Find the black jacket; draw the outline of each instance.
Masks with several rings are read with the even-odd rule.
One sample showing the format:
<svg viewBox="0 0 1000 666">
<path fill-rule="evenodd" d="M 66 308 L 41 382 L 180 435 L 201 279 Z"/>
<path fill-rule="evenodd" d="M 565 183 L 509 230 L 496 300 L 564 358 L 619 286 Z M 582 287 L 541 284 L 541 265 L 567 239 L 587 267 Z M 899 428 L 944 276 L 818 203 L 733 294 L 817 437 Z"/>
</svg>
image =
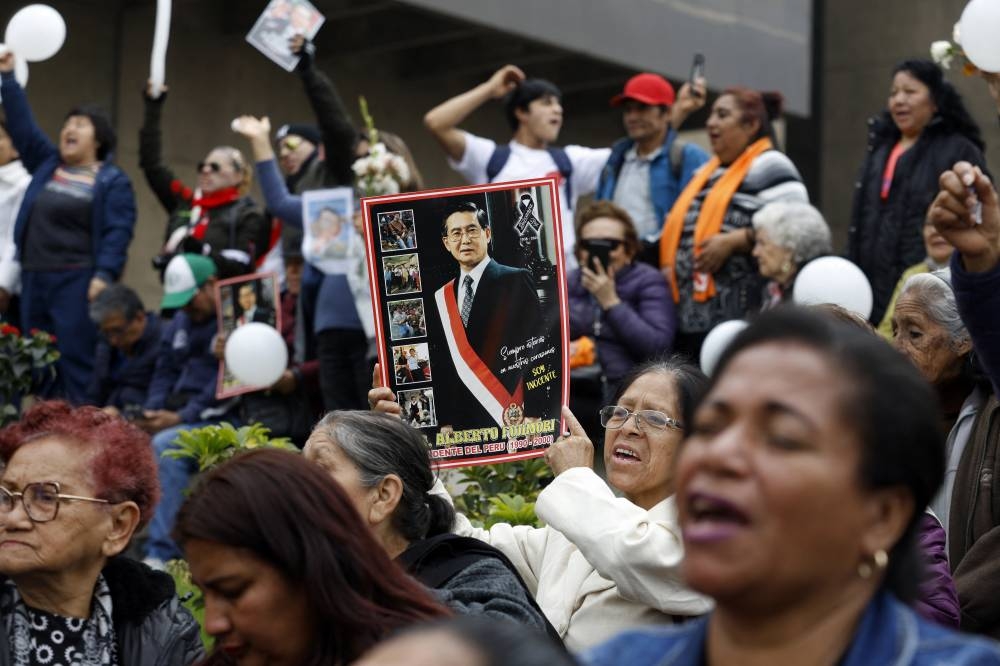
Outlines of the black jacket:
<svg viewBox="0 0 1000 666">
<path fill-rule="evenodd" d="M 867 150 L 855 188 L 851 224 L 848 235 L 847 257 L 862 269 L 872 284 L 874 303 L 870 321 L 877 324 L 883 317 L 899 278 L 907 268 L 923 260 L 926 255 L 922 232 L 927 210 L 937 193 L 939 175 L 960 160 L 966 160 L 985 169 L 985 159 L 979 147 L 963 135 L 947 129 L 940 117 L 935 117 L 925 129 L 917 142 L 898 159 L 888 200 L 883 201 L 880 197 L 883 173 L 889 156 L 900 135 L 891 118 L 885 114 L 869 120 L 869 140 Z"/>
<path fill-rule="evenodd" d="M 120 556 L 109 560 L 102 572 L 109 587 L 112 598 L 112 614 L 118 649 L 118 662 L 123 666 L 189 666 L 202 658 L 204 654 L 198 624 L 177 598 L 172 578 L 167 574 L 155 571 L 134 560 Z M 10 665 L 10 649 L 4 623 L 0 622 L 0 666 Z"/>
</svg>

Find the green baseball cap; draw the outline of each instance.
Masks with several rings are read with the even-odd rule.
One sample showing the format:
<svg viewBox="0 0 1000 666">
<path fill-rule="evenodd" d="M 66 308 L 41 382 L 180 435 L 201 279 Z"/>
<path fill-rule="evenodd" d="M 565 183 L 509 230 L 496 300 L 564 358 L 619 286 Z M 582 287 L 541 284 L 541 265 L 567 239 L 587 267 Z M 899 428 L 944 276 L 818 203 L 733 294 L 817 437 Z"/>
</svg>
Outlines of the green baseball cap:
<svg viewBox="0 0 1000 666">
<path fill-rule="evenodd" d="M 216 268 L 214 262 L 209 258 L 201 255 L 191 254 L 182 254 L 174 256 L 167 265 L 164 275 L 164 294 L 161 304 L 161 308 L 181 308 L 188 304 L 200 287 L 212 276 L 216 274 Z"/>
</svg>

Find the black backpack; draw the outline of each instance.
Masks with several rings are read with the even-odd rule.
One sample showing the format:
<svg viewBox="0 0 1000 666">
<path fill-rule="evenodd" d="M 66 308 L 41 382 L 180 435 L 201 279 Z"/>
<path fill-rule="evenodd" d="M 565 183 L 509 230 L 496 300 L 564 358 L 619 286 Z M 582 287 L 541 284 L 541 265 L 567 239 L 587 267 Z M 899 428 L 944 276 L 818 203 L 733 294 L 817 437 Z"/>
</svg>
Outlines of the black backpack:
<svg viewBox="0 0 1000 666">
<path fill-rule="evenodd" d="M 546 148 L 556 165 L 566 185 L 566 192 L 569 203 L 573 201 L 571 176 L 573 172 L 573 166 L 564 148 L 557 146 L 550 146 Z M 511 148 L 509 144 L 497 145 L 486 166 L 487 181 L 492 183 L 509 159 L 511 154 Z"/>
</svg>

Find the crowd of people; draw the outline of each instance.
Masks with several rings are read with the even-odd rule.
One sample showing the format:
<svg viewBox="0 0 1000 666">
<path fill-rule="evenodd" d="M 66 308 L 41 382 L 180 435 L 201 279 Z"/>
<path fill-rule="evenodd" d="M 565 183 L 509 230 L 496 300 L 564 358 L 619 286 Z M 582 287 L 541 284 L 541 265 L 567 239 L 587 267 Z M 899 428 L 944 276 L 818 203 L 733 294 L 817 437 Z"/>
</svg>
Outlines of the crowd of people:
<svg viewBox="0 0 1000 666">
<path fill-rule="evenodd" d="M 834 307 L 794 307 L 795 279 L 810 261 L 835 253 L 829 227 L 774 132 L 783 104 L 779 94 L 725 86 L 711 101 L 705 127 L 710 152 L 679 138 L 678 130 L 711 99 L 702 77 L 675 87 L 653 72 L 634 75 L 612 101 L 627 135 L 609 147 L 558 146 L 564 116 L 560 89 L 511 65 L 427 112 L 423 119 L 453 169 L 474 185 L 558 174 L 570 338 L 593 345 L 600 398 L 600 438 L 584 427 L 573 393 L 562 415 L 568 428 L 544 454 L 552 476 L 534 507 L 545 527 L 505 524 L 477 527 L 455 507 L 417 427 L 436 425 L 439 407 L 431 387 L 399 392 L 371 382 L 375 336 L 364 247 L 338 248 L 348 270 L 329 271 L 302 210 L 303 193 L 356 184 L 355 161 L 368 156 L 372 136 L 355 128 L 332 80 L 317 67 L 314 46 L 298 34 L 289 40 L 316 123 L 272 124 L 248 114 L 233 122 L 251 157 L 219 137 L 187 184 L 164 163 L 162 121 L 168 91 L 144 90 L 138 164 L 163 210 L 163 244 L 153 264 L 164 286 L 157 308 L 120 281 L 137 219 L 133 186 L 121 168 L 114 126 L 101 109 L 84 104 L 69 110 L 55 144 L 37 127 L 9 51 L 0 57 L 0 321 L 54 333 L 60 356 L 40 401 L 0 433 L 0 663 L 143 664 L 561 664 L 1000 664 L 1000 520 L 1000 203 L 983 155 L 986 139 L 938 65 L 907 59 L 893 70 L 886 108 L 871 119 L 844 254 L 867 275 L 875 302 L 869 319 Z M 281 299 L 264 313 L 251 286 L 238 291 L 238 323 L 278 320 L 290 360 L 279 380 L 263 391 L 220 400 L 216 382 L 225 338 L 218 325 L 218 281 L 269 270 L 281 275 Z M 239 455 L 196 480 L 193 460 L 165 456 L 181 432 L 222 422 L 263 424 L 304 451 L 261 450 Z M 204 596 L 206 647 L 163 565 L 183 556 Z M 694 362 L 711 329 L 734 318 L 751 322 L 724 351 L 709 379 Z M 421 300 L 399 300 L 388 308 L 391 341 L 427 334 Z M 376 224 L 382 250 L 416 247 L 412 210 L 381 215 Z M 459 126 L 493 100 L 502 100 L 510 141 L 476 136 Z M 431 379 L 426 349 L 402 343 L 390 358 L 398 384 Z M 388 293 L 420 290 L 419 263 L 409 258 L 381 268 Z M 380 131 L 381 141 L 408 166 L 402 193 L 426 187 L 403 139 Z M 332 238 L 360 244 L 348 221 L 327 208 Z M 125 551 L 141 530 L 143 563 Z M 1000 76 L 984 74 L 999 111 Z M 265 201 L 249 196 L 256 175 Z"/>
</svg>

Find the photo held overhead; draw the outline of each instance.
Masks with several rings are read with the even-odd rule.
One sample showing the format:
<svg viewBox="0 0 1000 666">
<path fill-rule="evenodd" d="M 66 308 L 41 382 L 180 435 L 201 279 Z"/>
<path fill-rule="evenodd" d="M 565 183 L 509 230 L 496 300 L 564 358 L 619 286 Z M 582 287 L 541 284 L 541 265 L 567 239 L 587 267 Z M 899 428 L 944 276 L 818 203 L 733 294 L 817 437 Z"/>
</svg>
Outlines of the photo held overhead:
<svg viewBox="0 0 1000 666">
<path fill-rule="evenodd" d="M 561 407 L 568 402 L 567 314 L 561 227 L 554 179 L 543 179 L 366 198 L 362 200 L 382 384 L 396 392 L 403 420 L 425 433 L 435 466 L 450 467 L 495 463 L 541 456 L 561 433 Z"/>
</svg>

